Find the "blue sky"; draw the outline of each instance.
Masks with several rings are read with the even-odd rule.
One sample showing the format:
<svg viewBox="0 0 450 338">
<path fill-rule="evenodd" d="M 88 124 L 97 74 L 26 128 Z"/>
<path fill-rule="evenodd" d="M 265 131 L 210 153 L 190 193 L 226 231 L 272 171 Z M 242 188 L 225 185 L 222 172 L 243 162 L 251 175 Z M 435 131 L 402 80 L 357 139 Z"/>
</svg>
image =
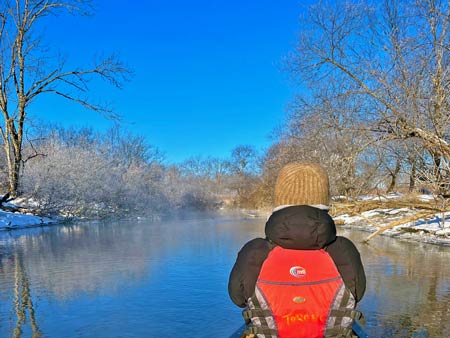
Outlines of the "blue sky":
<svg viewBox="0 0 450 338">
<path fill-rule="evenodd" d="M 299 15 L 302 9 L 302 0 L 254 0 L 250 1 L 224 0 L 208 0 L 176 1 L 160 0 L 138 1 L 97 0 L 95 15 L 87 17 L 62 16 L 46 18 L 45 42 L 54 50 L 59 50 L 67 59 L 67 66 L 87 65 L 94 56 L 119 53 L 122 59 L 135 72 L 133 77 L 121 91 L 105 84 L 96 84 L 92 88 L 93 99 L 111 102 L 115 110 L 122 115 L 125 127 L 147 138 L 148 142 L 164 152 L 168 163 L 179 162 L 191 156 L 228 157 L 235 146 L 247 144 L 263 149 L 271 144 L 270 133 L 283 121 L 288 103 L 292 96 L 292 87 L 281 67 L 281 61 L 293 47 L 299 26 Z M 65 126 L 92 126 L 100 131 L 113 123 L 83 108 L 51 96 L 42 96 L 30 107 L 33 117 Z"/>
</svg>

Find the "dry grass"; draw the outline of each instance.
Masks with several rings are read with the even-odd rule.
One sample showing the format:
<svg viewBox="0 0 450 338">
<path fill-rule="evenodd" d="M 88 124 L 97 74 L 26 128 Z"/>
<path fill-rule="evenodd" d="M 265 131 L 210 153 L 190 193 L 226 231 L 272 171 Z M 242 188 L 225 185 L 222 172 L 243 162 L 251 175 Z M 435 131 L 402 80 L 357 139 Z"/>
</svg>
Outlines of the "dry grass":
<svg viewBox="0 0 450 338">
<path fill-rule="evenodd" d="M 418 210 L 429 210 L 433 212 L 439 212 L 444 210 L 445 208 L 440 207 L 435 201 L 430 201 L 428 202 L 421 200 L 414 196 L 404 196 L 406 197 L 384 200 L 364 200 L 341 202 L 333 202 L 330 215 L 335 216 L 345 213 L 351 216 L 355 216 L 367 211 L 377 209 L 391 209 L 410 208 Z"/>
</svg>

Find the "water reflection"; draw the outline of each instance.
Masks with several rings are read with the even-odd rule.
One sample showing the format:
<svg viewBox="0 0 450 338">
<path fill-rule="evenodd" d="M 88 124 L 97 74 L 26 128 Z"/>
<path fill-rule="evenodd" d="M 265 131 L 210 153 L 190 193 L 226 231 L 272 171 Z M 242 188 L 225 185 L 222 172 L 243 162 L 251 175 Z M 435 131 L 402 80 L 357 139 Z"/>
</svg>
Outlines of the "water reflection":
<svg viewBox="0 0 450 338">
<path fill-rule="evenodd" d="M 236 231 L 236 219 L 218 219 L 204 214 L 202 219 L 192 218 L 155 223 L 138 223 L 122 222 L 46 228 L 0 234 L 0 337 L 13 337 L 16 321 L 25 338 L 43 332 L 43 337 L 137 337 L 168 336 L 197 323 L 199 332 L 192 331 L 193 337 L 200 337 L 205 325 L 205 318 L 210 322 L 217 321 L 217 315 L 199 313 L 208 303 L 207 299 L 228 311 L 233 308 L 226 295 L 226 285 L 228 274 L 237 246 L 248 230 Z M 36 311 L 29 309 L 28 320 L 23 320 L 23 311 L 12 314 L 5 308 L 5 304 L 14 304 L 14 298 L 17 272 L 27 277 L 25 287 L 31 295 L 20 304 L 37 304 Z M 229 327 L 221 325 L 220 332 L 228 332 Z M 16 266 L 15 257 L 20 257 L 20 265 Z M 242 219 L 243 226 L 250 222 Z"/>
<path fill-rule="evenodd" d="M 107 225 L 87 226 L 78 226 L 62 227 L 58 229 L 47 229 L 35 236 L 22 236 L 15 240 L 9 238 L 10 249 L 15 251 L 21 257 L 26 257 L 23 263 L 34 285 L 46 290 L 50 294 L 59 298 L 67 298 L 81 291 L 86 292 L 94 292 L 100 289 L 116 289 L 121 286 L 118 282 L 129 279 L 140 279 L 146 272 L 146 256 L 156 260 L 163 252 L 160 241 L 152 241 L 151 245 L 146 245 L 146 238 L 152 237 L 150 228 L 140 226 L 138 231 L 118 225 Z M 2 278 L 12 278 L 10 260 L 6 260 L 2 265 L 6 273 Z M 131 230 L 130 236 L 123 236 L 127 230 Z M 168 242 L 172 242 L 177 238 L 171 237 Z"/>
<path fill-rule="evenodd" d="M 449 304 L 450 278 L 449 264 L 450 256 L 450 249 L 431 245 L 403 242 L 381 237 L 368 245 L 357 243 L 363 258 L 368 279 L 368 289 L 365 297 L 361 303 L 362 308 L 368 318 L 368 330 L 373 337 L 410 337 L 419 332 L 427 332 L 429 337 L 447 337 L 450 329 L 450 308 Z M 354 232 L 351 237 L 358 243 L 365 236 Z"/>
<path fill-rule="evenodd" d="M 55 227 L 0 234 L 0 337 L 97 337 L 161 337 L 176 336 L 183 332 L 183 337 L 210 337 L 213 331 L 216 337 L 228 337 L 241 323 L 240 310 L 231 303 L 227 294 L 227 279 L 238 250 L 250 238 L 263 235 L 263 219 L 244 219 L 228 215 L 202 215 L 157 223 L 143 222 L 119 222 Z M 381 237 L 374 238 L 368 246 L 360 243 L 368 234 L 342 232 L 356 243 L 362 255 L 368 278 L 368 290 L 360 306 L 367 317 L 367 330 L 370 337 L 410 337 L 415 331 L 427 329 L 430 337 L 447 337 L 450 321 L 449 270 L 450 248 L 407 243 Z"/>
<path fill-rule="evenodd" d="M 26 321 L 28 312 L 32 333 L 32 338 L 37 338 L 41 336 L 41 334 L 36 320 L 34 308 L 29 286 L 29 281 L 23 266 L 22 256 L 19 254 L 15 254 L 14 257 L 15 282 L 14 287 L 14 302 L 15 312 L 17 320 L 13 332 L 13 338 L 21 338 L 23 333 L 22 327 Z"/>
</svg>

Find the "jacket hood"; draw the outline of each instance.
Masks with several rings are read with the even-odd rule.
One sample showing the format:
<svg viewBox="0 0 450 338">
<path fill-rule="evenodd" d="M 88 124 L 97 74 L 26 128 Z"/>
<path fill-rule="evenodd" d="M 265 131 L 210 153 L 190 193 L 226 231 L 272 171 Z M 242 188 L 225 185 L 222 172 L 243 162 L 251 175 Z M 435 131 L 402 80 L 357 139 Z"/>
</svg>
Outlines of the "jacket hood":
<svg viewBox="0 0 450 338">
<path fill-rule="evenodd" d="M 266 237 L 278 245 L 286 249 L 309 250 L 316 250 L 321 249 L 332 242 L 336 239 L 336 228 L 334 222 L 326 210 L 322 210 L 314 207 L 303 205 L 296 205 L 287 207 L 276 211 L 271 215 L 266 223 L 265 230 Z"/>
</svg>

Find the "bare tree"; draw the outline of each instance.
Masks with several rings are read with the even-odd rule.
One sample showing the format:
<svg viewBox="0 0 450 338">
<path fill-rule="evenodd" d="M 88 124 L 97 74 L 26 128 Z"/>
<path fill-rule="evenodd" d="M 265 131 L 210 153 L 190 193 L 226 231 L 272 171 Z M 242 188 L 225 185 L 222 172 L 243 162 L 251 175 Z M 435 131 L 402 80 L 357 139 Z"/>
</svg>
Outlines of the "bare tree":
<svg viewBox="0 0 450 338">
<path fill-rule="evenodd" d="M 222 194 L 226 192 L 226 188 L 225 184 L 227 179 L 230 175 L 230 168 L 231 166 L 230 161 L 218 158 L 206 158 L 206 164 L 208 168 L 209 175 L 213 183 L 212 188 L 211 186 L 212 191 L 218 194 Z"/>
<path fill-rule="evenodd" d="M 119 60 L 113 55 L 97 62 L 90 66 L 67 70 L 63 61 L 55 65 L 48 54 L 37 30 L 40 23 L 49 15 L 56 15 L 65 11 L 72 13 L 83 14 L 89 9 L 90 1 L 86 0 L 0 0 L 0 108 L 3 118 L 3 123 L 0 127 L 0 131 L 6 155 L 9 175 L 9 192 L 13 195 L 18 194 L 21 165 L 23 161 L 23 153 L 24 131 L 27 121 L 27 114 L 30 104 L 42 94 L 49 93 L 57 95 L 81 105 L 85 108 L 108 115 L 113 114 L 105 105 L 95 103 L 85 95 L 89 90 L 89 81 L 96 77 L 107 81 L 119 88 L 122 82 L 128 78 L 129 72 Z"/>
<path fill-rule="evenodd" d="M 242 206 L 249 204 L 249 200 L 256 189 L 259 181 L 257 175 L 259 170 L 258 155 L 256 148 L 250 145 L 239 145 L 234 148 L 231 153 L 231 170 L 233 174 L 233 178 L 230 186 L 237 192 L 236 201 L 237 205 Z"/>
<path fill-rule="evenodd" d="M 231 157 L 231 163 L 232 169 L 236 174 L 241 175 L 254 173 L 258 170 L 257 159 L 257 151 L 254 146 L 248 145 L 239 145 L 232 150 Z"/>
<path fill-rule="evenodd" d="M 324 86 L 330 89 L 338 81 L 341 85 L 339 93 L 363 104 L 360 108 L 347 117 L 359 122 L 359 127 L 372 134 L 373 140 L 386 142 L 393 139 L 402 140 L 414 138 L 420 141 L 423 147 L 429 151 L 436 166 L 440 166 L 441 158 L 450 159 L 450 141 L 449 137 L 450 121 L 450 94 L 448 85 L 450 80 L 450 20 L 450 10 L 448 2 L 436 0 L 401 1 L 397 0 L 386 0 L 382 2 L 350 1 L 320 1 L 311 7 L 303 20 L 298 45 L 290 60 L 290 68 L 296 79 L 300 80 L 313 94 L 323 90 Z"/>
<path fill-rule="evenodd" d="M 284 152 L 290 148 L 297 148 L 288 151 L 290 160 L 297 160 L 320 163 L 327 168 L 332 182 L 333 193 L 347 196 L 356 194 L 367 187 L 370 182 L 367 175 L 364 180 L 360 179 L 362 159 L 368 156 L 367 150 L 373 145 L 373 141 L 366 131 L 360 120 L 354 117 L 365 113 L 366 106 L 361 97 L 354 97 L 348 93 L 355 89 L 353 84 L 344 83 L 337 77 L 330 77 L 326 83 L 315 83 L 315 90 L 307 98 L 299 96 L 294 102 L 283 129 L 279 137 L 282 141 Z M 372 166 L 366 166 L 366 173 L 371 172 L 370 167 L 377 168 Z"/>
</svg>

